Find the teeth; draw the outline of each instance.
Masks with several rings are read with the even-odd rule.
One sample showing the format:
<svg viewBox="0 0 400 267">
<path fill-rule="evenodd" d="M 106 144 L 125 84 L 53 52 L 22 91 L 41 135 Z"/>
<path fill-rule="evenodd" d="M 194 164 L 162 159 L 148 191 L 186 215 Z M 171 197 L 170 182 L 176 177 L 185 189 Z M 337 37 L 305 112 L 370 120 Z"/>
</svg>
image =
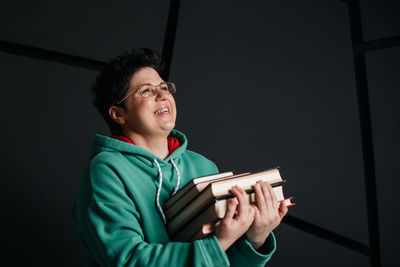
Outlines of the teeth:
<svg viewBox="0 0 400 267">
<path fill-rule="evenodd" d="M 161 109 L 156 111 L 155 113 L 156 115 L 166 112 L 170 111 L 169 110 L 168 108 L 163 108 Z"/>
</svg>

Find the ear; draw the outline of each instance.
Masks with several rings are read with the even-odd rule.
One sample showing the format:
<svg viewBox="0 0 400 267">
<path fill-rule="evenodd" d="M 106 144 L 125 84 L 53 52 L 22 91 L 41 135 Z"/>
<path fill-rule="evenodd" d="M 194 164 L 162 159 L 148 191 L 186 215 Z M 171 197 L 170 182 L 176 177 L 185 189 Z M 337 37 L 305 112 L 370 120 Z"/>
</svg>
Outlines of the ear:
<svg viewBox="0 0 400 267">
<path fill-rule="evenodd" d="M 124 116 L 125 114 L 125 110 L 121 107 L 115 106 L 111 106 L 108 111 L 111 118 L 111 119 L 121 126 L 125 124 L 126 121 Z"/>
</svg>

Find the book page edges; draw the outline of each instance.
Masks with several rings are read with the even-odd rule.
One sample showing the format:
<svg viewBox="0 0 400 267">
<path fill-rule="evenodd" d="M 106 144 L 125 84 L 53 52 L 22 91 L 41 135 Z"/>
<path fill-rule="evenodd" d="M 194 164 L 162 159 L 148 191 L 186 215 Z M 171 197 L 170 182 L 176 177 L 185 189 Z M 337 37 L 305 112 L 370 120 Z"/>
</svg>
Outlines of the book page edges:
<svg viewBox="0 0 400 267">
<path fill-rule="evenodd" d="M 217 182 L 211 184 L 212 190 L 214 197 L 217 197 L 223 195 L 229 194 L 232 187 L 236 185 L 240 187 L 244 190 L 250 189 L 254 186 L 257 181 L 262 180 L 270 183 L 274 183 L 283 181 L 278 169 L 272 169 L 267 171 L 246 175 L 245 176 L 230 180 L 230 179 Z"/>
</svg>

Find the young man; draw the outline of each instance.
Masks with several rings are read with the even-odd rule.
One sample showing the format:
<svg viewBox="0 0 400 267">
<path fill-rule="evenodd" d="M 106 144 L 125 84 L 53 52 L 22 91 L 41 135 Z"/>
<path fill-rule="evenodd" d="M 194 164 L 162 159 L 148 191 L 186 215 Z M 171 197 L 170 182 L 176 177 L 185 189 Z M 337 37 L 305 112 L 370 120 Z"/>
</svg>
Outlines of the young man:
<svg viewBox="0 0 400 267">
<path fill-rule="evenodd" d="M 139 49 L 122 55 L 111 61 L 110 65 L 97 78 L 93 88 L 95 98 L 94 103 L 110 127 L 113 136 L 109 137 L 97 135 L 93 143 L 91 159 L 85 171 L 74 213 L 74 218 L 80 238 L 86 249 L 90 265 L 113 266 L 230 266 L 241 265 L 264 266 L 275 250 L 275 239 L 271 231 L 278 226 L 288 209 L 283 205 L 279 206 L 269 184 L 260 182 L 255 185 L 257 205 L 250 206 L 245 200 L 245 192 L 237 187 L 231 189 L 236 198 L 230 200 L 226 216 L 213 234 L 191 243 L 170 242 L 165 226 L 165 217 L 163 211 L 163 203 L 192 178 L 218 173 L 216 165 L 201 155 L 186 149 L 187 141 L 185 135 L 174 129 L 177 111 L 174 99 L 172 95 L 176 91 L 175 84 L 163 81 L 160 75 L 163 66 L 159 55 L 148 49 Z"/>
</svg>

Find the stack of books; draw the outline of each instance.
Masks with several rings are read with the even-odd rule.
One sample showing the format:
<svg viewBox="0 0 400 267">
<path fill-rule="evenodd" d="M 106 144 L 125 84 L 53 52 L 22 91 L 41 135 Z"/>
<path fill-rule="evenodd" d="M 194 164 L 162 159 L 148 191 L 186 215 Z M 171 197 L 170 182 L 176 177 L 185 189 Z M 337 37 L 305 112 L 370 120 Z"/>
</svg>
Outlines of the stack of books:
<svg viewBox="0 0 400 267">
<path fill-rule="evenodd" d="M 254 173 L 249 172 L 235 175 L 231 172 L 227 172 L 193 179 L 181 189 L 165 203 L 164 209 L 167 220 L 167 229 L 172 241 L 177 241 L 188 242 L 200 239 L 214 231 L 220 221 L 225 215 L 227 207 L 228 199 L 234 197 L 230 192 L 231 188 L 236 185 L 246 191 L 248 200 L 251 204 L 255 202 L 254 186 L 259 179 L 270 183 L 277 198 L 278 202 L 284 201 L 286 206 L 292 206 L 291 198 L 285 199 L 282 186 L 284 182 L 277 167 L 265 171 Z"/>
</svg>

